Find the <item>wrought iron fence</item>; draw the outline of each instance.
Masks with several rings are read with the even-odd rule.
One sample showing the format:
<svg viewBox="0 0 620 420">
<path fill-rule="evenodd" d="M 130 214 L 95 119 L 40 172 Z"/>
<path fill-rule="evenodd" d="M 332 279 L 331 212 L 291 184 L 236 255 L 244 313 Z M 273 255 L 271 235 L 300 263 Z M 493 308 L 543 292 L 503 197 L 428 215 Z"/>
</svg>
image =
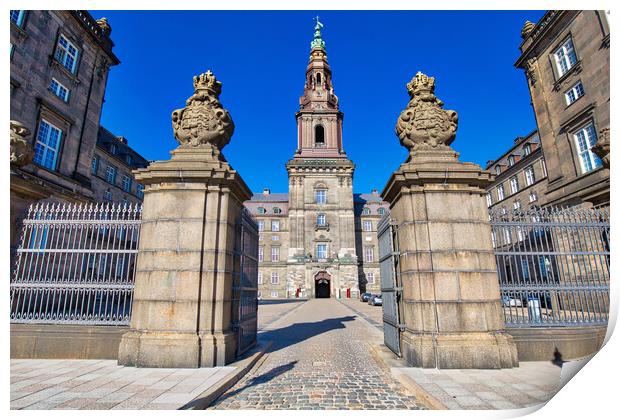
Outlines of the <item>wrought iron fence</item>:
<svg viewBox="0 0 620 420">
<path fill-rule="evenodd" d="M 257 339 L 258 282 L 258 225 L 247 210 L 243 209 L 236 227 L 235 251 L 236 255 L 235 274 L 233 281 L 233 291 L 232 308 L 233 326 L 237 333 L 238 342 L 237 349 L 237 355 L 242 354 L 254 345 Z"/>
<path fill-rule="evenodd" d="M 491 211 L 490 220 L 500 283 L 501 301 L 507 327 L 607 325 L 609 309 L 609 281 L 610 235 L 609 210 L 604 208 L 562 208 L 551 207 L 543 209 L 517 210 L 509 212 Z"/>
<path fill-rule="evenodd" d="M 31 206 L 23 223 L 22 234 L 10 283 L 11 313 L 11 323 L 85 324 L 98 325 L 128 325 L 130 319 L 142 208 L 141 204 L 108 203 L 101 204 L 39 203 Z"/>
</svg>

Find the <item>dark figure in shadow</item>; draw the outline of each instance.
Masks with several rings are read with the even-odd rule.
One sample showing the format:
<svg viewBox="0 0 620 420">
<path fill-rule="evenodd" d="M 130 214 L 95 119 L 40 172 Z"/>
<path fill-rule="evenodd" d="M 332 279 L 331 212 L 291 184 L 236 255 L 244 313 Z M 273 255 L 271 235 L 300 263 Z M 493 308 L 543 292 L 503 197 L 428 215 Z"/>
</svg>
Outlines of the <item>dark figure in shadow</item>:
<svg viewBox="0 0 620 420">
<path fill-rule="evenodd" d="M 554 353 L 554 358 L 551 362 L 555 365 L 560 367 L 561 369 L 565 361 L 562 359 L 562 355 L 556 346 Z"/>
</svg>

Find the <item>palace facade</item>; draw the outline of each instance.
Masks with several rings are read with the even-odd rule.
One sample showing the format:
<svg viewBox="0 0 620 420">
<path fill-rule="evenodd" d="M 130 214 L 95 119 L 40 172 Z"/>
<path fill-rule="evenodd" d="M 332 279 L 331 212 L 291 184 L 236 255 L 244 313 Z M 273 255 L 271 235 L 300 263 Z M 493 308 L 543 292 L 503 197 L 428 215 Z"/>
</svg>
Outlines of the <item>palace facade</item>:
<svg viewBox="0 0 620 420">
<path fill-rule="evenodd" d="M 380 279 L 376 225 L 389 206 L 381 198 L 376 190 L 369 194 L 353 194 L 354 163 L 348 158 L 343 145 L 343 114 L 339 108 L 332 81 L 332 75 L 321 33 L 322 24 L 317 20 L 306 74 L 303 94 L 300 99 L 300 108 L 296 115 L 298 134 L 297 148 L 292 158 L 286 164 L 289 182 L 289 193 L 271 193 L 269 189 L 254 195 L 245 205 L 258 222 L 260 231 L 259 248 L 259 294 L 264 299 L 324 297 L 356 297 L 364 290 L 380 294 Z"/>
</svg>

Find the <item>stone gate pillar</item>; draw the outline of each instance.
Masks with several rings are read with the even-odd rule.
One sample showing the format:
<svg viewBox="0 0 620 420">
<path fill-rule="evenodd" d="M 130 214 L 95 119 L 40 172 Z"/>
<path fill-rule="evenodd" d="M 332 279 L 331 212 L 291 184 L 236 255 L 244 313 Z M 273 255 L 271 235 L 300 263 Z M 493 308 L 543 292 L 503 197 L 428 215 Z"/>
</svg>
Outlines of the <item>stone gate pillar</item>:
<svg viewBox="0 0 620 420">
<path fill-rule="evenodd" d="M 434 79 L 419 72 L 407 86 L 411 100 L 398 119 L 396 130 L 402 145 L 408 148 L 410 153 L 407 159 L 392 175 L 382 193 L 382 197 L 391 204 L 391 216 L 398 224 L 397 238 L 400 255 L 398 270 L 402 284 L 401 319 L 406 328 L 401 337 L 401 347 L 403 355 L 411 366 L 447 368 L 506 368 L 518 365 L 516 348 L 511 336 L 505 333 L 500 299 L 499 284 L 485 197 L 485 188 L 494 179 L 492 175 L 475 164 L 460 162 L 457 153 L 449 146 L 456 134 L 458 117 L 456 112 L 442 109 L 443 104 L 434 94 Z"/>
<path fill-rule="evenodd" d="M 130 331 L 123 335 L 119 348 L 119 364 L 144 367 L 175 367 L 188 368 L 217 366 L 229 363 L 234 359 L 237 340 L 231 328 L 231 305 L 233 277 L 238 269 L 234 259 L 235 224 L 242 210 L 244 201 L 250 199 L 251 192 L 240 176 L 226 161 L 220 151 L 229 141 L 235 127 L 228 112 L 219 103 L 221 84 L 210 71 L 194 78 L 195 94 L 188 99 L 186 108 L 172 112 L 174 135 L 181 145 L 173 151 L 170 160 L 153 162 L 145 169 L 135 171 L 137 181 L 145 185 L 143 214 Z"/>
</svg>

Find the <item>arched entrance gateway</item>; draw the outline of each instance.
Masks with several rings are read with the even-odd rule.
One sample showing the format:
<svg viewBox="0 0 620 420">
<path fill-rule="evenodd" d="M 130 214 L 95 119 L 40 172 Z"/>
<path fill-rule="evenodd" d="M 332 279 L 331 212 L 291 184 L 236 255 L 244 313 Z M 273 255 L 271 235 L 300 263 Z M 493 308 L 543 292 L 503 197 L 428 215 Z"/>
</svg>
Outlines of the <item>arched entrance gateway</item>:
<svg viewBox="0 0 620 420">
<path fill-rule="evenodd" d="M 319 271 L 315 276 L 315 298 L 330 298 L 331 294 L 331 275 L 324 271 Z"/>
</svg>

